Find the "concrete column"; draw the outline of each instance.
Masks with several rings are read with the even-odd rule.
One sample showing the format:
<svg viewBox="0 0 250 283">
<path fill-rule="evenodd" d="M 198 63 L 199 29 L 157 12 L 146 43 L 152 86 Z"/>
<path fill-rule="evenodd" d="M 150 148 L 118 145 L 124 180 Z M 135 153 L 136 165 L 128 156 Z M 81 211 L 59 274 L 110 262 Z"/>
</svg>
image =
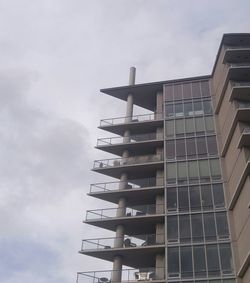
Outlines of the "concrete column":
<svg viewBox="0 0 250 283">
<path fill-rule="evenodd" d="M 121 282 L 122 274 L 122 257 L 120 256 L 115 256 L 114 258 L 113 265 L 113 269 L 111 281 L 113 283 Z"/>
<path fill-rule="evenodd" d="M 124 226 L 122 225 L 117 225 L 116 230 L 116 236 L 114 244 L 114 248 L 121 248 L 123 247 L 124 237 Z"/>
<path fill-rule="evenodd" d="M 165 256 L 160 254 L 157 254 L 156 257 L 156 278 L 157 280 L 164 279 L 165 277 Z"/>
<path fill-rule="evenodd" d="M 159 223 L 157 224 L 156 225 L 156 244 L 164 244 L 165 242 L 165 227 L 164 223 Z"/>
<path fill-rule="evenodd" d="M 127 173 L 123 173 L 120 178 L 119 189 L 120 190 L 126 189 L 127 187 L 128 182 L 128 178 Z"/>
<path fill-rule="evenodd" d="M 163 214 L 164 212 L 164 195 L 157 195 L 156 198 L 156 213 L 159 214 Z"/>
<path fill-rule="evenodd" d="M 118 208 L 117 210 L 116 217 L 123 217 L 125 215 L 126 211 L 126 202 L 125 198 L 120 198 L 118 204 Z"/>
<path fill-rule="evenodd" d="M 126 116 L 125 122 L 128 123 L 132 121 L 133 113 L 133 95 L 131 94 L 129 94 L 127 98 Z"/>
<path fill-rule="evenodd" d="M 163 186 L 164 184 L 164 171 L 162 170 L 157 170 L 156 175 L 156 186 Z"/>
<path fill-rule="evenodd" d="M 135 67 L 131 67 L 130 69 L 129 78 L 129 85 L 134 85 L 135 83 L 136 72 L 136 68 Z"/>
</svg>

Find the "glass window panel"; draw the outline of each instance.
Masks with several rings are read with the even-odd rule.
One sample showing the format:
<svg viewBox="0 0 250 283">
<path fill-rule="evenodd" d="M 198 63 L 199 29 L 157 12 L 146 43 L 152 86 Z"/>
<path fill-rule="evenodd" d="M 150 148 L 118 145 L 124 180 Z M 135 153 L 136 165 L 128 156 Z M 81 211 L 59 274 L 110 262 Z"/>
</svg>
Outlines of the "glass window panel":
<svg viewBox="0 0 250 283">
<path fill-rule="evenodd" d="M 179 275 L 179 248 L 177 247 L 172 247 L 168 248 L 168 276 L 171 277 L 178 277 Z"/>
<path fill-rule="evenodd" d="M 177 216 L 169 216 L 167 219 L 167 238 L 169 242 L 177 242 L 178 240 L 178 221 Z"/>
<path fill-rule="evenodd" d="M 220 274 L 219 261 L 218 254 L 217 245 L 208 245 L 206 246 L 207 256 L 208 274 L 210 276 L 215 276 Z"/>
<path fill-rule="evenodd" d="M 189 134 L 193 133 L 195 132 L 194 119 L 195 118 L 187 118 L 189 119 L 185 119 L 185 123 L 186 133 Z"/>
<path fill-rule="evenodd" d="M 192 95 L 194 98 L 199 97 L 201 97 L 201 95 L 200 82 L 194 82 L 196 83 L 192 83 Z"/>
<path fill-rule="evenodd" d="M 201 204 L 200 191 L 199 186 L 192 186 L 189 188 L 190 196 L 190 203 L 191 211 L 197 211 L 201 210 Z"/>
<path fill-rule="evenodd" d="M 167 182 L 170 183 L 176 182 L 176 164 L 174 163 L 170 163 L 166 165 L 167 171 Z"/>
<path fill-rule="evenodd" d="M 225 205 L 224 200 L 224 196 L 223 185 L 221 184 L 214 184 L 212 185 L 214 201 L 215 207 L 224 207 Z"/>
<path fill-rule="evenodd" d="M 196 139 L 197 143 L 197 151 L 198 155 L 202 157 L 202 156 L 206 156 L 207 154 L 207 150 L 206 141 L 205 137 L 200 137 Z"/>
<path fill-rule="evenodd" d="M 205 130 L 204 121 L 203 117 L 196 117 L 195 119 L 195 123 L 196 131 L 199 132 L 204 132 Z"/>
<path fill-rule="evenodd" d="M 215 136 L 209 136 L 207 137 L 207 141 L 208 151 L 209 155 L 213 155 L 218 154 L 218 152 L 216 138 Z"/>
<path fill-rule="evenodd" d="M 185 140 L 186 139 L 177 139 L 176 142 L 176 156 L 178 157 L 182 157 L 182 158 L 186 156 Z"/>
<path fill-rule="evenodd" d="M 169 136 L 173 136 L 174 134 L 174 120 L 170 120 L 172 121 L 166 121 L 166 135 Z"/>
<path fill-rule="evenodd" d="M 194 104 L 194 114 L 197 115 L 203 115 L 204 113 L 202 103 L 201 101 L 195 101 Z"/>
<path fill-rule="evenodd" d="M 180 215 L 179 218 L 179 224 L 180 238 L 180 242 L 183 243 L 189 242 L 191 241 L 191 237 L 190 220 L 190 216 L 188 215 Z"/>
<path fill-rule="evenodd" d="M 202 95 L 203 97 L 208 96 L 210 96 L 209 83 L 208 81 L 202 81 L 201 83 L 201 87 Z"/>
<path fill-rule="evenodd" d="M 166 117 L 173 117 L 174 115 L 174 108 L 173 104 L 167 104 L 165 105 Z"/>
<path fill-rule="evenodd" d="M 232 261 L 231 247 L 230 244 L 221 244 L 219 245 L 220 255 L 221 267 L 223 274 L 228 274 L 232 273 L 233 268 Z"/>
<path fill-rule="evenodd" d="M 214 125 L 213 116 L 205 116 L 207 117 L 203 117 L 205 118 L 205 123 L 207 133 L 208 132 L 214 132 Z"/>
<path fill-rule="evenodd" d="M 165 85 L 165 99 L 169 101 L 172 101 L 173 99 L 173 87 L 170 85 Z"/>
<path fill-rule="evenodd" d="M 173 211 L 175 211 L 177 208 L 177 193 L 176 188 L 168 188 L 167 191 L 167 209 Z"/>
<path fill-rule="evenodd" d="M 184 131 L 184 120 L 182 119 L 177 119 L 179 120 L 175 120 L 176 124 L 176 135 L 183 135 Z"/>
<path fill-rule="evenodd" d="M 197 183 L 199 178 L 199 174 L 197 161 L 188 161 L 188 170 L 189 182 L 192 183 Z"/>
<path fill-rule="evenodd" d="M 205 185 L 201 186 L 201 192 L 202 202 L 202 206 L 204 210 L 208 210 L 213 208 L 212 195 L 211 190 L 211 186 L 209 185 Z"/>
<path fill-rule="evenodd" d="M 203 240 L 203 230 L 202 219 L 202 215 L 200 214 L 194 214 L 192 215 L 191 216 L 192 232 L 192 237 L 194 242 L 204 241 Z"/>
<path fill-rule="evenodd" d="M 196 148 L 195 139 L 193 138 L 188 138 L 190 139 L 186 139 L 187 155 L 191 157 L 192 155 L 192 157 L 196 156 Z"/>
<path fill-rule="evenodd" d="M 183 98 L 186 99 L 187 98 L 191 98 L 192 97 L 191 92 L 191 84 L 189 83 L 187 84 L 183 84 Z"/>
<path fill-rule="evenodd" d="M 193 116 L 193 106 L 192 102 L 184 102 L 184 115 L 187 116 Z"/>
<path fill-rule="evenodd" d="M 193 273 L 192 258 L 192 252 L 191 247 L 182 247 L 180 248 L 181 260 L 181 275 L 184 279 L 185 278 L 193 277 Z"/>
<path fill-rule="evenodd" d="M 166 141 L 166 157 L 167 159 L 171 159 L 175 158 L 175 141 L 173 140 L 168 140 L 170 141 Z"/>
<path fill-rule="evenodd" d="M 221 178 L 220 167 L 219 159 L 211 159 L 210 162 L 210 167 L 212 179 L 215 179 L 216 180 Z"/>
<path fill-rule="evenodd" d="M 194 259 L 194 269 L 195 277 L 202 277 L 206 276 L 206 270 L 205 253 L 204 246 L 195 246 L 193 247 Z"/>
<path fill-rule="evenodd" d="M 221 239 L 228 238 L 229 236 L 229 232 L 228 225 L 227 216 L 225 212 L 219 212 L 221 213 L 216 213 L 216 222 L 218 237 Z"/>
<path fill-rule="evenodd" d="M 216 230 L 215 225 L 214 214 L 212 213 L 206 213 L 202 216 L 204 217 L 204 222 L 205 238 L 207 241 L 216 240 Z"/>
<path fill-rule="evenodd" d="M 188 187 L 179 187 L 178 190 L 179 209 L 181 211 L 187 211 L 189 210 L 189 206 L 188 191 Z"/>
<path fill-rule="evenodd" d="M 182 103 L 177 103 L 179 104 L 175 104 L 174 109 L 175 107 L 175 117 L 183 117 L 184 116 L 183 105 Z"/>
<path fill-rule="evenodd" d="M 187 179 L 187 169 L 186 162 L 179 162 L 177 165 L 178 182 L 179 183 L 186 183 Z"/>
<path fill-rule="evenodd" d="M 204 113 L 207 114 L 213 114 L 211 102 L 212 101 L 206 100 L 204 102 L 203 100 L 203 105 Z"/>
<path fill-rule="evenodd" d="M 203 178 L 208 178 L 210 177 L 210 173 L 209 169 L 208 160 L 200 160 L 198 161 L 199 165 L 200 177 Z"/>
<path fill-rule="evenodd" d="M 174 85 L 174 100 L 182 99 L 182 85 Z"/>
</svg>

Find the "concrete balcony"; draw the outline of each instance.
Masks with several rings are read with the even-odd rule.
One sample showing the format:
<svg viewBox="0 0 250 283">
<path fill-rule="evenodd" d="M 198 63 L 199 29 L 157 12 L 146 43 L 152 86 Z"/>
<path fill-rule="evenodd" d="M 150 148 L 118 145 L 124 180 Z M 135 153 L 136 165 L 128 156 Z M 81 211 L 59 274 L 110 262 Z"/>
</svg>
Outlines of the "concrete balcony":
<svg viewBox="0 0 250 283">
<path fill-rule="evenodd" d="M 250 46 L 229 46 L 225 48 L 224 58 L 223 59 L 223 63 L 239 63 L 250 62 Z"/>
<path fill-rule="evenodd" d="M 117 224 L 126 226 L 126 233 L 130 235 L 141 234 L 153 234 L 155 231 L 155 225 L 158 223 L 164 223 L 164 219 L 165 215 L 164 210 L 165 210 L 164 205 L 154 205 L 139 205 L 134 207 L 120 208 L 99 209 L 95 210 L 89 210 L 87 211 L 85 223 L 98 227 L 106 229 L 113 231 L 116 231 Z"/>
<path fill-rule="evenodd" d="M 143 234 L 145 235 L 126 236 L 123 238 L 117 238 L 113 237 L 107 238 L 100 238 L 83 240 L 81 249 L 79 253 L 86 255 L 92 256 L 100 259 L 110 261 L 112 262 L 115 256 L 119 254 L 123 259 L 123 264 L 127 266 L 135 268 L 142 267 L 154 266 L 155 262 L 155 256 L 158 254 L 164 254 L 165 250 L 165 246 L 164 242 L 165 238 L 164 234 Z M 121 243 L 120 247 L 117 243 Z"/>
<path fill-rule="evenodd" d="M 232 82 L 232 87 L 230 97 L 230 101 L 235 100 L 246 101 L 250 101 L 250 81 L 246 82 L 242 81 L 243 82 Z"/>
<path fill-rule="evenodd" d="M 164 195 L 164 177 L 152 177 L 150 178 L 146 178 L 131 180 L 124 182 L 121 181 L 91 184 L 90 189 L 89 195 L 106 201 L 114 203 L 118 203 L 119 199 L 126 198 L 127 205 L 138 205 L 143 197 L 144 204 L 150 204 L 152 201 L 152 199 L 155 199 L 157 195 Z M 118 189 L 122 187 L 124 189 Z"/>
<path fill-rule="evenodd" d="M 150 133 L 133 135 L 126 137 L 127 138 L 121 137 L 101 138 L 97 140 L 97 144 L 96 148 L 116 155 L 122 156 L 123 152 L 127 149 L 129 151 L 131 155 L 150 154 L 152 154 L 156 152 L 156 148 L 159 147 L 163 147 L 163 133 L 159 133 L 154 132 Z"/>
<path fill-rule="evenodd" d="M 158 279 L 160 278 L 164 278 L 165 270 L 165 268 L 161 268 L 147 267 L 149 268 L 131 269 L 122 269 L 122 272 L 121 281 L 113 281 L 112 279 L 112 283 L 129 283 L 146 282 L 165 283 L 165 279 Z M 75 283 L 111 283 L 112 274 L 117 271 L 115 270 L 102 270 L 104 271 L 99 270 L 101 271 L 82 272 L 78 272 L 77 275 L 77 282 Z M 118 272 L 120 272 L 119 269 Z"/>
<path fill-rule="evenodd" d="M 246 147 L 250 147 L 250 127 L 246 127 L 248 128 L 245 128 L 241 135 L 238 146 L 238 148 Z"/>
<path fill-rule="evenodd" d="M 120 178 L 121 174 L 125 171 L 127 172 L 129 177 L 135 179 L 155 175 L 156 170 L 163 170 L 164 166 L 164 158 L 162 154 L 156 155 L 149 155 L 135 156 L 124 158 L 117 158 L 100 160 L 94 161 L 94 166 L 92 170 L 96 172 L 100 173 L 116 178 Z"/>
<path fill-rule="evenodd" d="M 135 133 L 138 134 L 142 134 L 150 132 L 156 132 L 156 128 L 163 127 L 163 113 L 154 113 L 152 114 L 139 115 L 135 115 L 132 117 L 122 117 L 106 119 L 101 120 L 99 128 L 113 133 L 119 135 L 123 135 L 125 131 L 129 130 L 131 134 Z"/>
</svg>

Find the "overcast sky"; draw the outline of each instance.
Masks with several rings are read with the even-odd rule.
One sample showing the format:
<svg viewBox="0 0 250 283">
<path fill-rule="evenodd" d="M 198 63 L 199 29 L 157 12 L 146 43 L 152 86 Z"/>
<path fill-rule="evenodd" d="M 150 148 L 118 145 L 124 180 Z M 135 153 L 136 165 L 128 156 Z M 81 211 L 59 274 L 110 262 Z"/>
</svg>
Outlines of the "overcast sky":
<svg viewBox="0 0 250 283">
<path fill-rule="evenodd" d="M 21 0 L 0 0 L 0 159 L 0 219 L 1 223 L 0 238 L 0 282 L 5 283 L 57 283 L 75 282 L 76 272 L 110 267 L 110 265 L 78 254 L 81 244 L 81 239 L 95 237 L 103 234 L 97 230 L 81 223 L 85 216 L 86 209 L 108 206 L 106 204 L 86 196 L 91 183 L 108 179 L 90 172 L 93 160 L 110 155 L 95 151 L 94 146 L 98 137 L 111 135 L 97 130 L 99 119 L 120 116 L 125 114 L 125 105 L 121 102 L 99 93 L 99 88 L 127 85 L 129 67 L 134 65 L 137 69 L 136 83 L 210 74 L 223 33 L 232 32 L 250 32 L 249 0 L 188 0 Z"/>
</svg>

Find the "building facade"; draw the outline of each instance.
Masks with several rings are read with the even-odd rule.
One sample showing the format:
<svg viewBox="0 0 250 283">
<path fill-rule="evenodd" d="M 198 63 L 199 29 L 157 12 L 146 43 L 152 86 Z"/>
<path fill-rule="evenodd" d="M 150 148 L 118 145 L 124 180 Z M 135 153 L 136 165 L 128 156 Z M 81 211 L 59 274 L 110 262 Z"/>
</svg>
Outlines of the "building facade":
<svg viewBox="0 0 250 283">
<path fill-rule="evenodd" d="M 85 223 L 115 232 L 111 238 L 102 237 L 83 240 L 80 253 L 113 262 L 112 270 L 88 272 L 78 272 L 77 283 L 126 282 L 172 282 L 221 283 L 250 282 L 250 226 L 249 222 L 250 210 L 250 165 L 249 161 L 250 125 L 250 34 L 227 34 L 223 36 L 213 70 L 212 75 L 152 83 L 135 84 L 135 69 L 131 68 L 129 86 L 104 89 L 100 91 L 127 102 L 124 117 L 101 120 L 100 128 L 117 136 L 98 139 L 97 148 L 119 157 L 94 162 L 94 171 L 114 178 L 113 182 L 92 184 L 89 195 L 113 204 L 112 208 L 98 209 L 87 211 Z M 133 115 L 133 105 L 144 107 L 146 115 Z"/>
</svg>

